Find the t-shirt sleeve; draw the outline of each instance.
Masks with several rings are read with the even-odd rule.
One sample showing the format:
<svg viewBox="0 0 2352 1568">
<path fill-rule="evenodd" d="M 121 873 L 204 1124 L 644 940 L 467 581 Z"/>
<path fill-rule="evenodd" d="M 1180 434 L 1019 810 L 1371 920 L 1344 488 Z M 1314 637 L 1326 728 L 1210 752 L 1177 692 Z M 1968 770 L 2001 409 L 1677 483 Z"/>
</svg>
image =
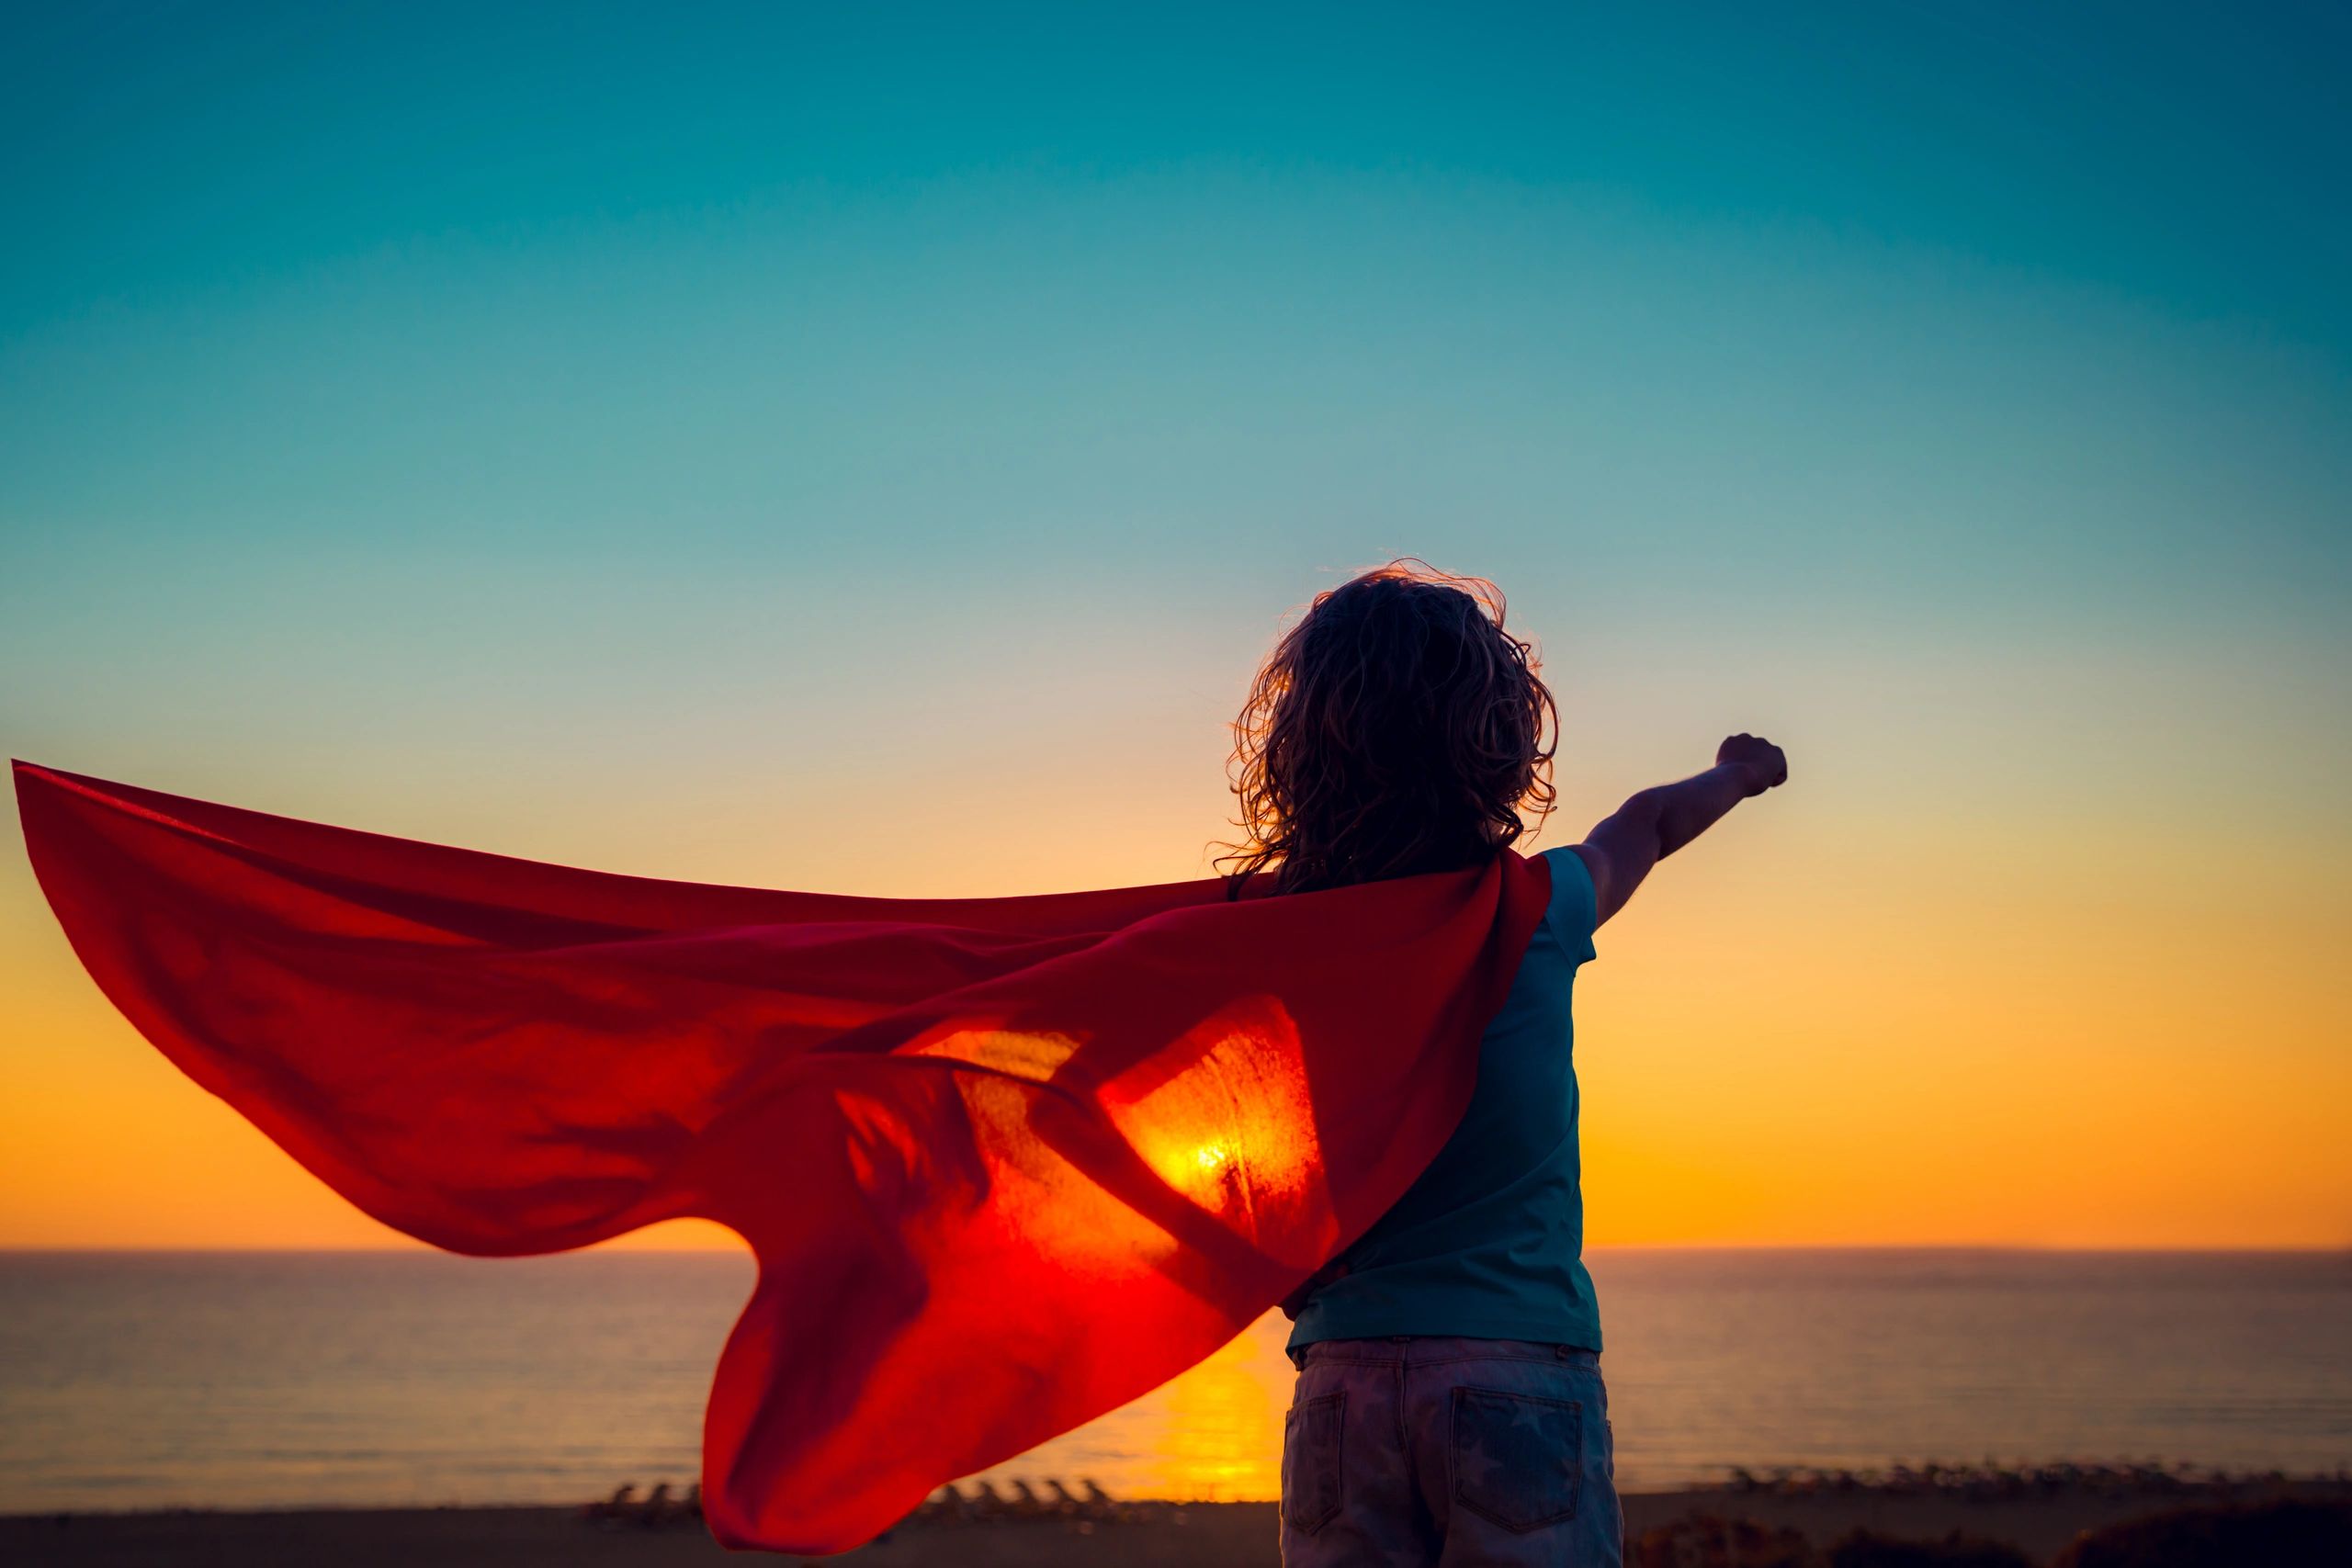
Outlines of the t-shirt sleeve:
<svg viewBox="0 0 2352 1568">
<path fill-rule="evenodd" d="M 1552 869 L 1552 892 L 1546 914 L 1556 940 L 1573 964 L 1581 964 L 1596 958 L 1593 939 L 1598 921 L 1597 896 L 1588 865 L 1571 846 L 1543 852 Z"/>
</svg>

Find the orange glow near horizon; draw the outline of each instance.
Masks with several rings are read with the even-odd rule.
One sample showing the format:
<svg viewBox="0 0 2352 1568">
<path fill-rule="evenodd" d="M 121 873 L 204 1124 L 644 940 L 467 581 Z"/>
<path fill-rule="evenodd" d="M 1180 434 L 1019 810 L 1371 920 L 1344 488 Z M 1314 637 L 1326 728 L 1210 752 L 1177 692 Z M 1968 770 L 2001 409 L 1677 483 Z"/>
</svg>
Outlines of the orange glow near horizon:
<svg viewBox="0 0 2352 1568">
<path fill-rule="evenodd" d="M 1813 805 L 1794 788 L 1668 865 L 1599 940 L 1600 959 L 1580 976 L 1577 1006 L 1589 1230 L 1592 1244 L 2338 1247 L 2352 1243 L 2352 1144 L 2341 1133 L 2352 1095 L 2352 1004 L 2332 975 L 2352 868 L 2300 861 L 2279 847 L 2208 840 L 2196 853 L 2151 854 L 2132 837 L 1941 828 L 1933 837 Z M 12 1082 L 0 1105 L 0 1247 L 357 1247 L 413 1246 L 356 1212 L 169 1065 L 111 1011 L 73 958 L 17 858 L 0 934 Z M 1190 813 L 1151 812 L 1021 874 L 945 861 L 934 847 L 854 840 L 800 861 L 726 871 L 723 853 L 635 844 L 633 868 L 728 880 L 909 892 L 1115 884 L 1196 874 L 1170 847 L 1196 844 L 1215 829 L 1196 799 Z M 317 815 L 593 863 L 598 812 L 587 802 L 516 840 L 343 811 Z M 1241 1145 L 1151 1151 L 1178 1186 L 1216 1187 Z M 718 1226 L 679 1222 L 614 1244 L 654 1248 L 738 1245 Z M 2235 865 L 2243 904 L 2218 908 L 2211 870 Z M 989 842 L 979 806 L 947 835 Z"/>
<path fill-rule="evenodd" d="M 2130 35 L 2072 7 L 1850 6 L 1792 25 L 1743 7 L 1702 28 L 1662 8 L 1342 12 L 1251 35 L 1105 6 L 1068 21 L 741 6 L 699 27 L 604 6 L 548 30 L 501 7 L 403 28 L 339 7 L 150 7 L 129 28 L 108 7 L 56 4 L 13 46 L 11 244 L 0 276 L 0 752 L 82 774 L 374 832 L 640 876 L 876 896 L 1001 897 L 1202 877 L 1236 810 L 1226 766 L 1254 670 L 1317 593 L 1399 556 L 1498 584 L 1556 701 L 1559 807 L 1536 847 L 1570 843 L 1635 790 L 1703 771 L 1727 733 L 1768 735 L 1792 779 L 1673 857 L 1600 936 L 1576 1005 L 1589 1239 L 1597 1244 L 2352 1248 L 2352 313 L 2345 306 L 2347 31 L 2337 20 L 2151 17 Z M 401 1247 L 196 1088 L 118 1019 L 75 964 L 0 816 L 0 1248 Z M 1198 1133 L 1148 1157 L 1195 1194 L 1261 1179 L 1264 1151 Z"/>
</svg>

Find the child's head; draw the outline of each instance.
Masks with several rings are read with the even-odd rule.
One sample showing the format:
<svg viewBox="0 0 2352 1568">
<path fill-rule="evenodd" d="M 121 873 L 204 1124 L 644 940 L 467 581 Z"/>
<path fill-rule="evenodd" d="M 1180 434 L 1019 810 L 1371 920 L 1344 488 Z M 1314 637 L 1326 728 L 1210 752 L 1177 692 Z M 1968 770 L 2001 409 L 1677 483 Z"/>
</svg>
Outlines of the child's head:
<svg viewBox="0 0 2352 1568">
<path fill-rule="evenodd" d="M 1522 803 L 1540 818 L 1552 806 L 1551 761 L 1557 715 L 1530 645 L 1504 632 L 1504 599 L 1491 581 L 1450 576 L 1408 558 L 1363 574 L 1317 597 L 1301 621 L 1283 636 L 1257 676 L 1238 724 L 1234 784 L 1248 840 L 1225 858 L 1238 881 L 1271 869 L 1279 891 L 1295 892 L 1476 864 L 1520 836 Z"/>
</svg>

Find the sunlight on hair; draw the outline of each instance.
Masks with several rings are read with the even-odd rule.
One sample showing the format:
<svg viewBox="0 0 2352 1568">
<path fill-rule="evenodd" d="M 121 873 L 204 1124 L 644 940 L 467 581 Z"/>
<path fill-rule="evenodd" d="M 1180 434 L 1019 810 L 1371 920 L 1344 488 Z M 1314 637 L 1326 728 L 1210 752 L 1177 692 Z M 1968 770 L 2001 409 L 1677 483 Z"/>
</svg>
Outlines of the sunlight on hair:
<svg viewBox="0 0 2352 1568">
<path fill-rule="evenodd" d="M 1263 872 L 1279 892 L 1304 891 L 1478 864 L 1541 822 L 1557 800 L 1552 772 L 1559 720 L 1534 642 L 1507 631 L 1505 598 L 1493 581 L 1442 571 L 1416 558 L 1398 558 L 1319 593 L 1265 658 L 1233 728 L 1236 744 L 1227 767 L 1244 838 L 1216 861 L 1231 874 L 1235 892 Z"/>
</svg>

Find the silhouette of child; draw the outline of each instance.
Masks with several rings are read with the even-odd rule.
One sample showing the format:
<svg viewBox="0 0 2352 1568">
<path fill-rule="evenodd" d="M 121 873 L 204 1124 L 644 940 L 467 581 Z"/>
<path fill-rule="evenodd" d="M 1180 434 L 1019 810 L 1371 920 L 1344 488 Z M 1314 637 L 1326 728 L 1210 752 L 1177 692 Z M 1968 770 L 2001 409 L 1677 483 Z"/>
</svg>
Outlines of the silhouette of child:
<svg viewBox="0 0 2352 1568">
<path fill-rule="evenodd" d="M 1622 1534 L 1593 1285 L 1585 1267 L 1570 1001 L 1576 969 L 1595 955 L 1590 939 L 1664 857 L 1688 844 L 1743 799 L 1786 782 L 1781 749 L 1745 733 L 1724 740 L 1706 773 L 1635 794 L 1577 845 L 1545 852 L 1553 894 L 1504 1003 L 1482 1037 L 1476 1092 L 1455 1132 L 1413 1186 L 1371 1229 L 1283 1303 L 1295 1321 L 1288 1348 L 1299 1369 L 1282 1461 L 1282 1554 L 1288 1568 L 1345 1563 L 1621 1565 Z M 1547 813 L 1556 713 L 1528 645 L 1504 631 L 1502 596 L 1483 580 L 1451 577 L 1408 558 L 1362 575 L 1319 596 L 1260 671 L 1238 725 L 1237 792 L 1249 840 L 1232 854 L 1236 885 L 1263 874 L 1284 894 L 1476 864 L 1521 835 L 1521 807 Z"/>
</svg>

